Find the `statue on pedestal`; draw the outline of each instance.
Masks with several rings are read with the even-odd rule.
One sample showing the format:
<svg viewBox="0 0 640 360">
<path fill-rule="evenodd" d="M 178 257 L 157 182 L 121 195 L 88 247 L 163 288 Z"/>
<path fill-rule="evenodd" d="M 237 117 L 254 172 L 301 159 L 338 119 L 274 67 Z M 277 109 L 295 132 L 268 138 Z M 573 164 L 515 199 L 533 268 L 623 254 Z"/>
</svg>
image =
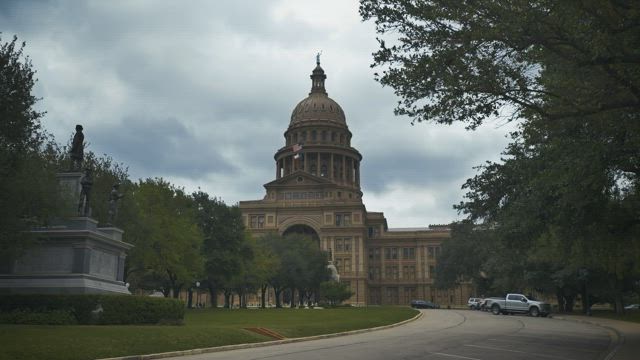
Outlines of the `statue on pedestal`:
<svg viewBox="0 0 640 360">
<path fill-rule="evenodd" d="M 84 138 L 83 129 L 82 125 L 77 124 L 75 128 L 76 132 L 73 139 L 71 148 L 69 153 L 72 161 L 71 167 L 71 171 L 76 171 L 81 169 L 84 156 Z"/>
<path fill-rule="evenodd" d="M 335 282 L 339 282 L 340 280 L 340 276 L 338 273 L 336 266 L 334 265 L 332 261 L 329 261 L 328 266 L 327 264 L 327 269 L 329 269 L 331 273 L 331 281 Z"/>
<path fill-rule="evenodd" d="M 120 184 L 116 182 L 113 186 L 109 196 L 109 208 L 108 212 L 109 216 L 109 224 L 113 225 L 117 216 L 118 209 L 117 204 L 118 202 L 124 195 L 119 192 L 119 188 Z"/>
<path fill-rule="evenodd" d="M 80 181 L 81 187 L 80 197 L 78 205 L 78 215 L 81 216 L 87 217 L 91 215 L 90 206 L 90 200 L 91 190 L 93 183 L 91 172 L 91 168 L 85 168 L 85 171 Z"/>
</svg>

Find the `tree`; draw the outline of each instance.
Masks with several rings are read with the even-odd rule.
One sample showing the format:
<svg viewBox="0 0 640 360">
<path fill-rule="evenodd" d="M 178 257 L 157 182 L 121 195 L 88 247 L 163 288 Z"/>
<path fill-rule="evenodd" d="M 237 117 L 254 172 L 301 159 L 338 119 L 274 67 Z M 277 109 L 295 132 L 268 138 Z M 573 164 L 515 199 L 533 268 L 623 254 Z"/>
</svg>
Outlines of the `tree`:
<svg viewBox="0 0 640 360">
<path fill-rule="evenodd" d="M 45 224 L 56 215 L 63 216 L 69 202 L 61 196 L 57 189 L 57 181 L 55 177 L 57 162 L 60 152 L 57 146 L 42 129 L 40 121 L 44 113 L 33 109 L 38 99 L 32 93 L 36 80 L 30 59 L 23 54 L 25 43 L 17 44 L 17 36 L 11 42 L 3 43 L 0 37 L 0 258 L 17 255 L 34 241 L 25 230 Z"/>
<path fill-rule="evenodd" d="M 434 285 L 439 288 L 453 288 L 463 281 L 466 282 L 472 281 L 476 286 L 476 295 L 485 294 L 490 290 L 490 281 L 486 274 L 487 272 L 485 268 L 490 255 L 491 230 L 481 228 L 469 221 L 464 221 L 452 224 L 451 238 L 446 240 L 442 244 L 442 250 L 437 262 L 435 280 Z"/>
<path fill-rule="evenodd" d="M 320 284 L 320 288 L 319 289 L 321 296 L 324 300 L 328 301 L 331 306 L 335 306 L 340 305 L 344 301 L 350 298 L 355 294 L 350 290 L 346 284 L 338 282 L 332 281 L 327 281 Z"/>
<path fill-rule="evenodd" d="M 181 190 L 162 179 L 148 179 L 139 181 L 131 190 L 130 195 L 139 211 L 138 221 L 130 228 L 125 228 L 135 246 L 129 253 L 129 274 L 132 286 L 148 289 L 154 289 L 160 287 L 167 297 L 173 291 L 173 296 L 177 297 L 181 289 L 191 286 L 201 275 L 203 270 L 203 259 L 201 252 L 203 237 L 197 223 L 195 202 Z M 133 272 L 133 269 L 145 269 L 141 272 Z"/>
<path fill-rule="evenodd" d="M 384 37 L 379 39 L 380 48 L 374 55 L 374 66 L 384 67 L 383 74 L 376 78 L 384 85 L 392 86 L 401 99 L 395 113 L 409 115 L 416 121 L 433 121 L 446 124 L 459 120 L 473 129 L 489 117 L 498 116 L 508 106 L 512 110 L 511 119 L 527 117 L 531 114 L 556 119 L 614 112 L 636 113 L 640 107 L 640 74 L 637 69 L 640 58 L 640 28 L 637 24 L 640 16 L 640 4 L 633 1 L 555 1 L 551 0 L 473 1 L 459 1 L 361 0 L 360 13 L 364 20 L 375 20 L 377 32 Z"/>
<path fill-rule="evenodd" d="M 363 19 L 375 19 L 378 32 L 400 34 L 388 47 L 386 39 L 380 39 L 381 49 L 374 54 L 374 66 L 385 66 L 380 82 L 393 87 L 401 99 L 395 113 L 412 116 L 414 121 L 433 121 L 445 124 L 460 120 L 473 130 L 487 119 L 505 113 L 521 122 L 500 162 L 486 164 L 478 168 L 479 174 L 465 183 L 466 200 L 456 207 L 468 216 L 469 221 L 489 230 L 490 237 L 484 240 L 491 253 L 481 266 L 491 279 L 494 289 L 513 289 L 526 286 L 541 290 L 554 288 L 560 301 L 569 307 L 578 288 L 587 299 L 587 282 L 593 280 L 596 292 L 622 310 L 622 295 L 640 276 L 638 265 L 640 206 L 638 191 L 640 166 L 640 32 L 640 3 L 602 0 L 561 2 L 547 0 L 481 1 L 450 2 L 446 1 L 362 0 L 360 10 Z M 472 249 L 462 245 L 452 253 L 464 254 Z M 587 270 L 588 278 L 578 279 L 578 270 Z M 452 274 L 463 275 L 466 269 L 458 269 Z"/>
<path fill-rule="evenodd" d="M 269 285 L 269 281 L 276 275 L 281 264 L 281 260 L 277 253 L 269 245 L 269 241 L 263 237 L 255 239 L 251 239 L 254 257 L 251 267 L 255 275 L 256 283 L 260 290 L 261 308 L 266 308 L 266 295 Z"/>
<path fill-rule="evenodd" d="M 317 243 L 308 237 L 296 234 L 283 237 L 276 233 L 270 233 L 263 236 L 259 241 L 269 248 L 271 253 L 277 255 L 278 259 L 274 259 L 275 268 L 267 282 L 274 290 L 277 308 L 282 307 L 281 296 L 285 290 L 289 290 L 291 294 L 291 307 L 295 306 L 295 292 L 297 291 L 300 305 L 302 305 L 305 298 L 310 300 L 318 291 L 321 283 L 328 280 L 330 276 L 327 267 L 327 254 L 320 250 Z"/>
<path fill-rule="evenodd" d="M 192 194 L 197 211 L 197 222 L 204 237 L 204 241 L 202 249 L 205 262 L 205 278 L 204 285 L 208 287 L 211 296 L 213 308 L 217 306 L 217 293 L 228 285 L 233 275 L 241 270 L 243 260 L 249 256 L 251 248 L 246 241 L 245 232 L 240 210 L 237 206 L 228 206 L 220 199 L 212 198 L 205 192 L 199 191 Z"/>
</svg>

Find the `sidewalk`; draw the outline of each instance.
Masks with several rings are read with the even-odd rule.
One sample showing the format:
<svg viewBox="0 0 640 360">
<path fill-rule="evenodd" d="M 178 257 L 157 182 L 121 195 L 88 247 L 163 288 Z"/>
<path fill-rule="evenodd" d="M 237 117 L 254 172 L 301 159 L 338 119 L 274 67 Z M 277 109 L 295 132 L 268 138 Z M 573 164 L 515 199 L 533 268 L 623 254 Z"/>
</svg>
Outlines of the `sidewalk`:
<svg viewBox="0 0 640 360">
<path fill-rule="evenodd" d="M 613 330 L 617 335 L 617 339 L 613 338 L 611 352 L 604 360 L 635 360 L 640 358 L 640 323 L 594 317 L 574 315 L 559 315 L 552 318 L 588 323 L 593 324 Z"/>
</svg>

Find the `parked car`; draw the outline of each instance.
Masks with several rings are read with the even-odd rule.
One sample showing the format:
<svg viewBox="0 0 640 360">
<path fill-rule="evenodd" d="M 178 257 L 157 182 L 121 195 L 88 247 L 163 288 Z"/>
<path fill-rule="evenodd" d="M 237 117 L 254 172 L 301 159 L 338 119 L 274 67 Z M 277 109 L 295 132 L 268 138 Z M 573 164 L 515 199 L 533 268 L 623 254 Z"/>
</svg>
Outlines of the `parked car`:
<svg viewBox="0 0 640 360">
<path fill-rule="evenodd" d="M 492 313 L 496 315 L 501 314 L 511 314 L 518 313 L 529 314 L 535 317 L 540 316 L 545 317 L 550 313 L 551 305 L 547 303 L 528 299 L 527 297 L 521 294 L 507 294 L 506 298 L 492 300 L 490 307 Z"/>
<path fill-rule="evenodd" d="M 502 298 L 496 297 L 488 297 L 490 298 L 485 298 L 480 305 L 480 310 L 485 311 L 490 311 L 492 302 L 496 300 L 500 300 Z"/>
<path fill-rule="evenodd" d="M 481 298 L 475 298 L 471 297 L 473 298 L 469 298 L 467 305 L 472 310 L 479 310 L 483 301 L 483 299 Z"/>
<path fill-rule="evenodd" d="M 412 300 L 410 304 L 412 308 L 431 309 L 438 309 L 441 307 L 437 304 L 433 303 L 429 301 L 419 300 Z"/>
<path fill-rule="evenodd" d="M 631 304 L 629 305 L 624 307 L 625 310 L 640 310 L 640 304 Z"/>
</svg>

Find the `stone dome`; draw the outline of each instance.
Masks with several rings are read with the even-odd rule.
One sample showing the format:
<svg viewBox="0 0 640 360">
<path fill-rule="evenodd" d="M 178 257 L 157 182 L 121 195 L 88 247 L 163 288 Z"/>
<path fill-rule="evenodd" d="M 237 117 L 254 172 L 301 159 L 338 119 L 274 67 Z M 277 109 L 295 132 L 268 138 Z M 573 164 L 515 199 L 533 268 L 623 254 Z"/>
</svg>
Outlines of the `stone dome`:
<svg viewBox="0 0 640 360">
<path fill-rule="evenodd" d="M 345 114 L 339 104 L 325 94 L 313 93 L 306 98 L 299 102 L 294 109 L 291 115 L 291 119 L 290 126 L 299 125 L 303 122 L 308 121 L 325 121 L 337 123 L 341 125 L 346 125 Z"/>
<path fill-rule="evenodd" d="M 314 121 L 330 122 L 339 125 L 346 126 L 346 121 L 344 112 L 340 105 L 328 96 L 324 84 L 326 77 L 324 70 L 320 67 L 319 60 L 310 77 L 312 81 L 312 87 L 308 97 L 299 102 L 294 109 L 291 115 L 290 126 L 302 125 L 303 122 Z"/>
</svg>

